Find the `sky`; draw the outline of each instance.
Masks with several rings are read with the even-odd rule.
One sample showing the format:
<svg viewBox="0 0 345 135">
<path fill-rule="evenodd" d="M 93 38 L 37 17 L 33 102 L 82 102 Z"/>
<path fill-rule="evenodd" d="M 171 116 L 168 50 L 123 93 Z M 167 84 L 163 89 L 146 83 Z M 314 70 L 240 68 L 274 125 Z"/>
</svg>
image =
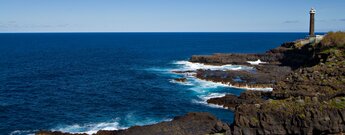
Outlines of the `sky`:
<svg viewBox="0 0 345 135">
<path fill-rule="evenodd" d="M 309 26 L 309 11 L 312 6 L 316 9 L 315 22 L 316 32 L 321 32 L 345 30 L 345 0 L 0 0 L 0 32 L 87 32 L 308 32 Z"/>
</svg>

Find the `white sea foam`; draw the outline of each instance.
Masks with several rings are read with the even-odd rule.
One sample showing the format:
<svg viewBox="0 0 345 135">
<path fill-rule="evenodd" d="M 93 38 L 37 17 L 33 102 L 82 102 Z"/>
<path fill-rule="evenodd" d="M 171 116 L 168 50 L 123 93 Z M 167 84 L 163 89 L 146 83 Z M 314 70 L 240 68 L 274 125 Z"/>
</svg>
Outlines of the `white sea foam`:
<svg viewBox="0 0 345 135">
<path fill-rule="evenodd" d="M 228 92 L 224 91 L 222 92 L 224 93 L 219 93 L 215 92 L 218 88 L 223 87 L 227 87 L 240 89 L 251 90 L 268 91 L 272 91 L 272 88 L 269 87 L 265 88 L 253 88 L 248 86 L 240 87 L 234 86 L 228 83 L 225 83 L 209 81 L 203 80 L 195 77 L 195 71 L 199 69 L 210 70 L 224 70 L 222 71 L 229 70 L 251 70 L 255 69 L 252 67 L 237 65 L 229 65 L 231 64 L 218 66 L 212 65 L 207 65 L 200 63 L 194 63 L 187 61 L 177 61 L 172 64 L 178 65 L 177 69 L 170 69 L 170 71 L 189 71 L 180 73 L 170 72 L 170 74 L 179 75 L 184 77 L 187 78 L 186 82 L 178 82 L 174 80 L 170 80 L 171 83 L 176 83 L 178 84 L 191 86 L 191 87 L 187 89 L 197 92 L 198 99 L 192 99 L 192 103 L 200 104 L 215 108 L 225 108 L 221 105 L 209 104 L 207 102 L 208 99 L 219 97 L 223 97 Z M 258 61 L 254 61 L 253 65 L 254 64 L 259 63 L 265 63 L 259 60 Z M 253 61 L 248 61 L 251 62 Z"/>
<path fill-rule="evenodd" d="M 100 130 L 114 130 L 125 129 L 128 127 L 121 127 L 117 121 L 118 120 L 115 120 L 110 122 L 92 123 L 80 125 L 78 124 L 63 126 L 62 126 L 52 129 L 52 131 L 59 131 L 73 133 L 80 133 L 93 134 Z"/>
<path fill-rule="evenodd" d="M 69 125 L 59 126 L 55 128 L 51 129 L 51 131 L 58 131 L 72 133 L 79 133 L 94 134 L 98 132 L 100 130 L 117 130 L 130 128 L 126 126 L 122 126 L 119 122 L 120 120 L 121 119 L 117 118 L 111 121 L 97 123 L 79 124 Z M 138 125 L 138 126 L 154 124 L 159 122 L 162 121 L 170 121 L 173 119 L 160 119 L 144 118 L 140 117 L 140 118 L 136 116 L 132 113 L 128 113 L 122 120 L 127 121 L 125 122 L 131 126 Z"/>
<path fill-rule="evenodd" d="M 181 75 L 185 76 L 186 77 L 191 76 L 195 76 L 196 74 L 196 72 L 187 72 L 175 73 L 177 72 L 181 70 L 172 69 L 170 73 Z M 175 72 L 175 71 L 176 71 L 176 72 Z"/>
<path fill-rule="evenodd" d="M 12 132 L 11 131 L 10 135 L 34 135 L 36 131 L 37 132 L 39 130 L 16 130 Z"/>
<path fill-rule="evenodd" d="M 173 69 L 166 68 L 162 68 L 154 67 L 155 68 L 150 68 L 144 69 L 144 70 L 156 72 L 163 73 L 171 73 L 169 72 Z"/>
<path fill-rule="evenodd" d="M 224 87 L 228 87 L 228 85 L 221 83 L 214 82 L 210 81 L 203 80 L 195 77 L 193 81 L 197 83 L 199 85 L 204 88 L 211 88 Z"/>
<path fill-rule="evenodd" d="M 127 113 L 126 117 L 122 119 L 128 124 L 132 126 L 135 125 L 139 126 L 148 125 L 155 124 L 162 121 L 169 121 L 172 119 L 163 119 L 159 118 L 145 117 L 140 117 L 137 115 L 135 115 L 135 112 L 131 112 Z"/>
<path fill-rule="evenodd" d="M 249 87 L 248 85 L 240 87 L 234 86 L 232 84 L 228 83 L 224 83 L 218 82 L 208 81 L 196 78 L 195 77 L 195 81 L 200 82 L 198 83 L 205 86 L 214 87 L 228 87 L 240 89 L 251 90 L 266 91 L 272 91 L 273 89 L 274 88 L 268 87 L 261 88 Z"/>
<path fill-rule="evenodd" d="M 189 90 L 192 90 L 198 93 L 203 94 L 214 90 L 218 88 L 219 87 L 224 87 L 224 86 L 219 84 L 208 81 L 201 80 L 195 77 L 191 78 L 187 80 L 192 84 L 193 87 L 190 87 Z"/>
<path fill-rule="evenodd" d="M 169 82 L 173 83 L 177 83 L 178 84 L 191 86 L 195 84 L 192 83 L 187 81 L 185 82 L 177 81 L 173 79 L 169 81 Z"/>
<path fill-rule="evenodd" d="M 202 104 L 210 107 L 217 108 L 222 108 L 226 109 L 228 108 L 221 106 L 223 105 L 209 104 L 208 105 L 207 100 L 213 98 L 222 97 L 226 95 L 225 93 L 209 93 L 211 94 L 201 95 L 197 96 L 201 99 L 199 100 L 195 100 L 197 99 L 192 100 L 193 103 Z"/>
<path fill-rule="evenodd" d="M 233 85 L 229 83 L 225 84 L 227 83 L 213 82 L 215 83 L 219 83 L 217 84 L 223 85 L 229 87 L 240 89 L 250 90 L 265 91 L 271 91 L 274 89 L 270 87 L 257 88 L 253 87 L 251 87 L 247 86 L 249 85 L 239 87 L 237 86 L 233 86 Z"/>
<path fill-rule="evenodd" d="M 207 101 L 209 99 L 213 98 L 222 97 L 226 95 L 225 93 L 211 93 L 209 94 L 204 96 L 200 96 L 201 99 L 205 101 Z"/>
<path fill-rule="evenodd" d="M 257 65 L 266 63 L 268 62 L 264 62 L 259 59 L 256 61 L 246 61 L 252 65 Z"/>
<path fill-rule="evenodd" d="M 274 89 L 270 87 L 257 88 L 253 87 L 249 87 L 248 85 L 240 87 L 232 85 L 233 84 L 228 83 L 216 82 L 204 80 L 197 78 L 194 76 L 186 76 L 186 78 L 188 78 L 186 82 L 178 82 L 174 80 L 169 81 L 172 83 L 177 83 L 183 85 L 196 86 L 191 88 L 190 89 L 200 93 L 205 92 L 204 88 L 205 89 L 211 88 L 224 87 L 228 87 L 240 89 L 249 90 L 266 91 L 271 91 Z"/>
<path fill-rule="evenodd" d="M 193 99 L 192 102 L 192 103 L 205 105 L 206 106 L 214 108 L 217 108 L 228 109 L 220 105 L 212 104 L 208 104 L 207 102 L 203 101 L 201 101 Z"/>
<path fill-rule="evenodd" d="M 252 67 L 236 65 L 226 64 L 228 65 L 218 65 L 220 66 L 212 65 L 206 65 L 201 63 L 197 63 L 186 61 L 177 61 L 172 64 L 181 65 L 182 65 L 182 69 L 180 70 L 189 71 L 194 71 L 198 69 L 203 69 L 208 70 L 206 69 L 213 70 L 224 70 L 222 71 L 229 70 L 249 70 L 253 69 Z"/>
</svg>

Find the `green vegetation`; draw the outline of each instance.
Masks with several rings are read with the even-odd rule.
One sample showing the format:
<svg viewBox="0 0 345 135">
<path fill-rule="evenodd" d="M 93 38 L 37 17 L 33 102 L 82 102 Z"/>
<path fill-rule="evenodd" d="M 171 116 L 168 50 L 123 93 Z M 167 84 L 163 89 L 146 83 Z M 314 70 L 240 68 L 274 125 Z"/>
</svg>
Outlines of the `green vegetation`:
<svg viewBox="0 0 345 135">
<path fill-rule="evenodd" d="M 344 65 L 345 51 L 345 32 L 340 32 L 340 31 L 338 32 L 331 32 L 327 33 L 318 45 L 318 50 L 321 55 L 329 57 L 326 59 L 331 59 L 326 62 L 327 65 Z"/>
<path fill-rule="evenodd" d="M 327 101 L 321 102 L 316 102 L 311 100 L 310 97 L 305 97 L 304 99 L 300 99 L 292 98 L 281 100 L 270 100 L 265 104 L 265 108 L 260 111 L 267 112 L 273 112 L 277 114 L 279 114 L 285 117 L 292 116 L 296 116 L 302 119 L 304 119 L 308 116 L 306 116 L 306 111 L 309 110 L 314 110 L 314 109 L 322 111 L 323 110 L 332 109 L 330 108 L 337 109 L 345 109 L 345 97 L 338 97 Z M 253 118 L 252 119 L 252 121 L 256 121 Z"/>
<path fill-rule="evenodd" d="M 345 107 L 345 97 L 339 97 L 341 98 L 336 98 L 331 100 L 329 103 L 330 107 L 340 109 L 344 109 Z"/>
<path fill-rule="evenodd" d="M 304 114 L 305 108 L 307 106 L 314 106 L 311 104 L 313 104 L 310 100 L 310 98 L 305 100 L 299 99 L 298 100 L 291 98 L 287 99 L 281 100 L 271 100 L 267 103 L 266 104 L 265 109 L 267 109 L 262 111 L 272 112 L 271 111 L 279 113 L 284 115 L 287 116 L 295 115 Z"/>
<path fill-rule="evenodd" d="M 298 114 L 298 117 L 302 119 L 306 119 L 304 118 L 306 117 L 304 113 L 300 113 L 302 114 Z"/>
<path fill-rule="evenodd" d="M 300 42 L 296 42 L 298 43 L 295 43 L 294 47 L 296 48 L 300 48 L 304 46 L 305 45 Z"/>
<path fill-rule="evenodd" d="M 345 32 L 337 31 L 339 32 L 331 32 L 327 33 L 325 37 L 323 38 L 321 42 L 321 46 L 325 48 L 331 48 L 335 47 L 338 48 L 345 48 Z"/>
<path fill-rule="evenodd" d="M 258 118 L 254 117 L 252 117 L 251 120 L 252 121 L 256 124 L 260 122 L 259 121 Z"/>
</svg>

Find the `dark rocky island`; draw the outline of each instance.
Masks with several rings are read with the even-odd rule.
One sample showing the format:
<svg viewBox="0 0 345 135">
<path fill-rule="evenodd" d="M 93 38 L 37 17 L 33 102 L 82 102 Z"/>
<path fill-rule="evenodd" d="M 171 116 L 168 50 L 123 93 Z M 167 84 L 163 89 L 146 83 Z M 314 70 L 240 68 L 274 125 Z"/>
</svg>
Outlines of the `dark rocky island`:
<svg viewBox="0 0 345 135">
<path fill-rule="evenodd" d="M 100 131 L 96 133 L 101 135 L 144 134 L 233 134 L 237 135 L 244 134 L 331 134 L 340 134 L 345 133 L 345 33 L 341 32 L 328 33 L 321 42 L 311 42 L 307 44 L 300 44 L 300 42 L 293 42 L 285 43 L 277 48 L 268 51 L 262 54 L 218 54 L 207 56 L 193 56 L 189 61 L 213 65 L 223 65 L 227 64 L 242 65 L 253 67 L 252 70 L 197 70 L 195 77 L 205 80 L 227 84 L 237 87 L 258 88 L 272 87 L 273 91 L 253 91 L 249 90 L 244 92 L 239 96 L 231 95 L 209 99 L 207 103 L 220 105 L 229 109 L 235 112 L 235 121 L 230 125 L 226 124 L 218 120 L 210 114 L 206 113 L 190 113 L 184 116 L 175 118 L 169 122 L 162 122 L 157 124 L 144 126 L 135 126 L 128 129 L 115 131 Z M 36 134 L 43 135 L 57 135 L 69 133 L 41 131 Z M 266 63 L 251 64 L 247 61 L 256 61 L 260 60 Z M 186 81 L 183 77 L 175 80 L 185 82 Z M 183 73 L 192 71 L 175 71 L 175 73 Z"/>
</svg>

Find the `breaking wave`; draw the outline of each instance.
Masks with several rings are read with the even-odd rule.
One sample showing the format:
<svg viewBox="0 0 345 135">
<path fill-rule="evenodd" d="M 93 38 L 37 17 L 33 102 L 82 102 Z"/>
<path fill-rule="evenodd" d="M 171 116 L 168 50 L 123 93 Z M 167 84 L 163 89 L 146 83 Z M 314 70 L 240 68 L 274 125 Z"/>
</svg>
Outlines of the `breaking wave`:
<svg viewBox="0 0 345 135">
<path fill-rule="evenodd" d="M 36 131 L 37 132 L 39 130 L 16 130 L 12 132 L 8 135 L 34 135 Z"/>
<path fill-rule="evenodd" d="M 186 61 L 177 61 L 172 64 L 180 65 L 182 66 L 180 70 L 190 71 L 190 70 L 194 71 L 198 69 L 203 69 L 208 70 L 206 69 L 213 70 L 244 70 L 249 70 L 253 69 L 252 67 L 236 65 L 226 64 L 228 65 L 218 65 L 220 66 L 212 65 L 206 65 L 201 63 L 197 63 Z"/>
<path fill-rule="evenodd" d="M 89 134 L 94 134 L 98 132 L 100 130 L 115 130 L 126 129 L 132 126 L 140 126 L 153 124 L 164 121 L 170 121 L 173 119 L 162 119 L 150 118 L 140 117 L 132 113 L 128 113 L 125 117 L 121 118 L 117 118 L 107 122 L 91 123 L 83 124 L 63 125 L 58 126 L 50 130 L 53 131 L 58 131 L 72 133 L 80 133 L 80 134 L 84 133 Z"/>
<path fill-rule="evenodd" d="M 259 59 L 256 61 L 247 61 L 249 64 L 254 65 L 264 64 L 268 62 L 264 62 Z"/>
<path fill-rule="evenodd" d="M 80 125 L 78 124 L 70 125 L 60 126 L 56 128 L 53 128 L 52 131 L 57 131 L 73 133 L 80 133 L 93 134 L 100 130 L 114 130 L 125 129 L 128 127 L 123 127 L 119 126 L 118 120 L 113 120 L 115 121 L 106 122 L 96 123 L 92 123 Z"/>
<path fill-rule="evenodd" d="M 203 80 L 196 78 L 199 82 L 203 82 L 209 85 L 217 86 L 228 87 L 240 89 L 249 90 L 265 91 L 271 91 L 274 89 L 270 87 L 259 88 L 251 87 L 250 87 L 246 85 L 247 86 L 240 86 L 242 87 L 235 86 L 229 83 L 214 82 L 210 81 Z"/>
<path fill-rule="evenodd" d="M 183 77 L 186 78 L 186 82 L 180 82 L 173 80 L 169 81 L 172 83 L 175 83 L 189 86 L 189 90 L 195 91 L 197 95 L 197 98 L 192 100 L 193 103 L 200 104 L 215 108 L 223 108 L 225 107 L 219 105 L 209 104 L 207 102 L 208 99 L 225 96 L 227 93 L 231 94 L 235 94 L 232 92 L 236 91 L 237 94 L 244 90 L 251 90 L 268 91 L 272 91 L 272 88 L 254 88 L 246 86 L 242 87 L 237 87 L 230 84 L 203 80 L 195 77 L 195 71 L 199 69 L 210 70 L 253 70 L 254 68 L 246 66 L 236 65 L 229 65 L 231 64 L 218 66 L 212 65 L 207 65 L 200 63 L 195 63 L 187 61 L 176 61 L 172 63 L 178 67 L 174 69 L 170 69 L 174 75 L 178 74 Z M 259 63 L 263 63 L 260 61 L 254 61 L 254 64 Z M 175 73 L 179 71 L 183 71 L 180 73 Z M 187 72 L 182 72 L 184 71 L 189 71 Z"/>
<path fill-rule="evenodd" d="M 199 98 L 199 100 L 193 99 L 192 102 L 195 103 L 204 105 L 215 108 L 222 108 L 227 109 L 220 105 L 210 104 L 207 103 L 207 100 L 213 98 L 222 97 L 226 95 L 225 93 L 212 93 L 208 94 L 200 95 L 198 96 Z"/>
</svg>

